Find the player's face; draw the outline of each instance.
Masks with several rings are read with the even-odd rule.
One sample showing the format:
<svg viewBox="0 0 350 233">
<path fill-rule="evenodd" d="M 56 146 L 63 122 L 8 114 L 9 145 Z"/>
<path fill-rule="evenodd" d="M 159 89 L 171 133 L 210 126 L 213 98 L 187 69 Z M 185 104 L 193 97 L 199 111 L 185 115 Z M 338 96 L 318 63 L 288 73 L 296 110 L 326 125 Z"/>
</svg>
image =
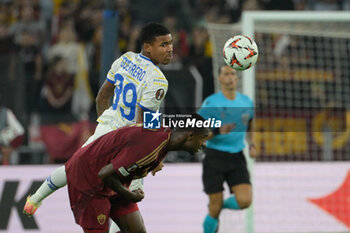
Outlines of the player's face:
<svg viewBox="0 0 350 233">
<path fill-rule="evenodd" d="M 237 86 L 238 80 L 237 71 L 227 66 L 223 66 L 222 68 L 221 66 L 219 77 L 219 82 L 222 88 L 226 89 L 227 90 L 235 90 L 236 86 Z"/>
<path fill-rule="evenodd" d="M 170 63 L 170 62 L 173 57 L 173 42 L 171 34 L 166 34 L 168 35 L 158 36 L 156 37 L 152 44 L 147 44 L 149 45 L 147 49 L 149 53 L 150 57 L 150 58 L 154 63 L 158 64 L 160 63 L 165 65 Z"/>
<path fill-rule="evenodd" d="M 186 143 L 187 151 L 191 153 L 191 154 L 195 154 L 197 152 L 205 145 L 205 141 L 207 140 L 209 134 L 209 130 L 208 132 L 204 133 L 191 134 L 188 139 Z"/>
</svg>

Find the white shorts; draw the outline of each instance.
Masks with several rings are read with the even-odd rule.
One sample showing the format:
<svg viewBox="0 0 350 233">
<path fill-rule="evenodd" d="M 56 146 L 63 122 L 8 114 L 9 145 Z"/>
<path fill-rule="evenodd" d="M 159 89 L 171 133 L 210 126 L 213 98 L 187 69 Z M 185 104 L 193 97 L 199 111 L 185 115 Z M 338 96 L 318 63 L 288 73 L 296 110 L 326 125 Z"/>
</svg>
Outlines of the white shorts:
<svg viewBox="0 0 350 233">
<path fill-rule="evenodd" d="M 110 126 L 112 125 L 99 123 L 96 128 L 94 134 L 90 136 L 86 142 L 84 143 L 82 147 L 84 147 L 89 144 L 96 139 L 118 128 L 114 127 Z"/>
</svg>

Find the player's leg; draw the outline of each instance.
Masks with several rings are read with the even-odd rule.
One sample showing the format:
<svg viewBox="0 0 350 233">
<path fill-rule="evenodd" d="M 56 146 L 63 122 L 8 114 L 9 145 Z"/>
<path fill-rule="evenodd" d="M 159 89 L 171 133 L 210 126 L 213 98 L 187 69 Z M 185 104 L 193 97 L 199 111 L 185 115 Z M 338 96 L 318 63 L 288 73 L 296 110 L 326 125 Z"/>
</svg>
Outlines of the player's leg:
<svg viewBox="0 0 350 233">
<path fill-rule="evenodd" d="M 227 173 L 227 182 L 230 188 L 232 195 L 224 200 L 223 208 L 226 208 L 235 210 L 240 209 L 244 209 L 250 206 L 252 201 L 252 187 L 251 187 L 249 174 L 246 163 L 243 153 L 239 153 L 241 154 L 235 155 L 234 159 L 232 163 L 235 167 Z"/>
<path fill-rule="evenodd" d="M 112 126 L 113 125 L 99 123 L 96 127 L 94 134 L 90 136 L 86 142 L 81 146 L 84 147 L 92 142 L 103 135 L 108 133 L 116 129 L 116 128 Z"/>
<path fill-rule="evenodd" d="M 208 206 L 209 212 L 206 216 L 203 223 L 203 229 L 204 233 L 215 233 L 218 228 L 218 218 L 221 211 L 223 200 L 223 191 L 224 173 L 220 167 L 221 162 L 216 160 L 213 156 L 215 156 L 215 154 L 212 155 L 213 151 L 215 153 L 217 152 L 210 150 L 206 150 L 206 157 L 203 163 L 203 171 L 202 178 L 204 189 L 209 198 L 209 204 Z"/>
<path fill-rule="evenodd" d="M 111 219 L 119 226 L 121 232 L 126 233 L 144 233 L 146 232 L 143 220 L 140 212 L 139 211 L 137 204 L 126 200 L 120 197 L 116 197 L 118 198 L 112 199 L 110 200 L 112 204 L 110 215 Z"/>
<path fill-rule="evenodd" d="M 65 168 L 65 166 L 62 166 L 56 169 L 55 169 L 53 173 L 47 178 L 37 190 L 34 194 L 28 197 L 23 211 L 26 214 L 30 216 L 34 214 L 39 206 L 40 206 L 42 201 L 48 196 L 60 188 L 65 186 L 67 183 Z"/>
<path fill-rule="evenodd" d="M 76 223 L 82 228 L 85 233 L 108 233 L 109 226 L 108 222 L 110 215 L 111 204 L 108 198 L 101 198 L 101 196 L 97 197 L 88 195 L 78 190 L 72 185 L 68 184 L 67 188 L 69 197 L 70 206 Z"/>
<path fill-rule="evenodd" d="M 232 195 L 228 198 L 225 201 L 226 207 L 224 208 L 235 209 L 243 209 L 247 208 L 251 205 L 252 201 L 252 188 L 250 184 L 239 184 L 231 187 L 231 192 L 235 194 L 233 195 Z"/>
<path fill-rule="evenodd" d="M 129 190 L 132 191 L 139 189 L 143 190 L 143 178 L 139 178 L 141 179 L 136 179 L 132 181 L 129 187 Z M 115 233 L 120 232 L 120 229 L 117 224 L 113 221 L 111 221 L 111 223 L 109 233 Z"/>
<path fill-rule="evenodd" d="M 121 232 L 126 233 L 146 233 L 146 228 L 145 228 L 143 219 L 141 215 L 140 211 L 137 211 L 118 217 L 118 219 L 114 219 L 114 221 L 120 226 Z"/>
<path fill-rule="evenodd" d="M 64 165 L 58 168 L 48 177 L 34 194 L 28 197 L 23 212 L 30 216 L 34 214 L 37 209 L 41 204 L 42 200 L 43 200 L 54 192 L 58 189 L 65 186 L 67 183 L 65 169 Z M 93 135 L 91 136 L 83 146 L 87 145 L 97 138 L 113 130 L 109 125 L 103 124 L 98 124 Z"/>
</svg>

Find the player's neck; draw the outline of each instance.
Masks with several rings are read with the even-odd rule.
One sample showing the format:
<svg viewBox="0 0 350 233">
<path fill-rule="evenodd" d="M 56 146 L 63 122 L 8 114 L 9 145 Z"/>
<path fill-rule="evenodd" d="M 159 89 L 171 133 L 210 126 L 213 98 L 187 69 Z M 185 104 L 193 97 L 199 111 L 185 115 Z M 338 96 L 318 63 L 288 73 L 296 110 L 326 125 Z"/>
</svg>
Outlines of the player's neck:
<svg viewBox="0 0 350 233">
<path fill-rule="evenodd" d="M 234 90 L 235 91 L 229 90 L 224 90 L 223 88 L 222 92 L 225 98 L 229 99 L 230 100 L 234 100 L 236 97 L 236 91 Z"/>
<path fill-rule="evenodd" d="M 150 59 L 151 60 L 153 64 L 158 65 L 158 63 L 151 58 L 150 54 L 142 50 L 141 49 L 141 54 L 146 57 Z"/>
<path fill-rule="evenodd" d="M 183 149 L 183 144 L 186 142 L 187 138 L 186 134 L 182 132 L 176 132 L 176 131 L 172 133 L 170 139 L 170 140 L 167 146 L 168 151 L 172 151 L 181 150 Z"/>
</svg>

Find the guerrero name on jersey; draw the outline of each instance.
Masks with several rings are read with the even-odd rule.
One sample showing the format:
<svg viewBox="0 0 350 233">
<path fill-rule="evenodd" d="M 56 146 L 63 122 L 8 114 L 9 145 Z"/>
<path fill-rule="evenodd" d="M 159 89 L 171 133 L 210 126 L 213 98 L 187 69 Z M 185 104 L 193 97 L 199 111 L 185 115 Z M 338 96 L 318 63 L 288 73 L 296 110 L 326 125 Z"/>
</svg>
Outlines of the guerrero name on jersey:
<svg viewBox="0 0 350 233">
<path fill-rule="evenodd" d="M 168 86 L 168 82 L 158 66 L 157 66 L 148 58 L 139 53 L 128 52 L 124 54 L 113 63 L 107 75 L 107 81 L 115 85 L 115 92 L 112 106 L 108 109 L 98 118 L 97 122 L 104 124 L 108 124 L 114 129 L 123 126 L 131 124 L 136 122 L 137 110 L 137 105 L 145 111 L 150 111 L 154 112 L 159 109 L 162 100 L 167 92 Z"/>
</svg>

